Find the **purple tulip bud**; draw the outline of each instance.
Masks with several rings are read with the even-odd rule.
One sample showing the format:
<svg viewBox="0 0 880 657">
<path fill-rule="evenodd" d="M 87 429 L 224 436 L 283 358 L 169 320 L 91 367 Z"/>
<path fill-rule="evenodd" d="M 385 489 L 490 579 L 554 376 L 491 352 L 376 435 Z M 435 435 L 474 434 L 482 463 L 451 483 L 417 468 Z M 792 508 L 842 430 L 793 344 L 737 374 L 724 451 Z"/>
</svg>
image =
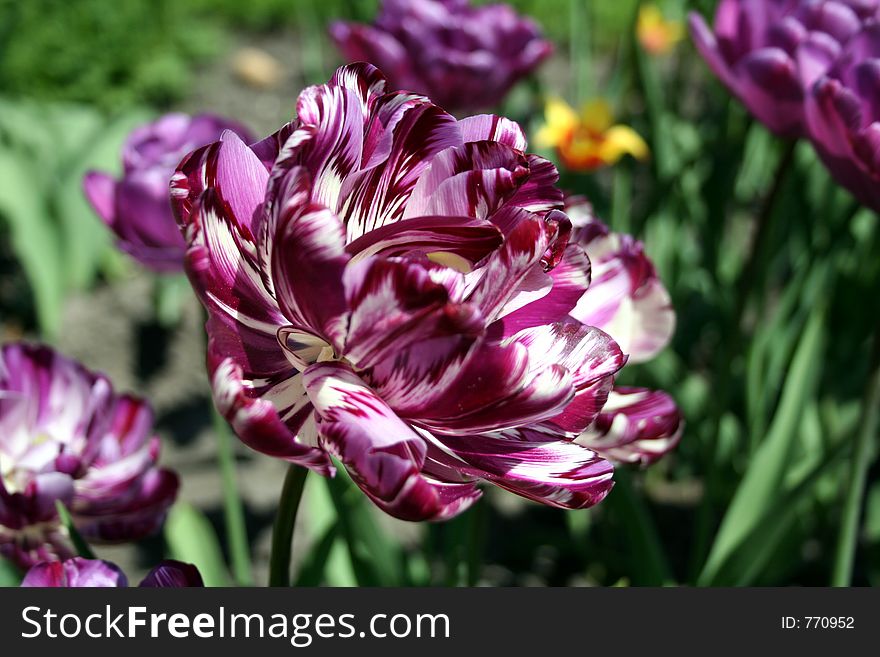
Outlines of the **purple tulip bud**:
<svg viewBox="0 0 880 657">
<path fill-rule="evenodd" d="M 331 25 L 330 34 L 348 62 L 367 61 L 382 69 L 393 87 L 425 94 L 440 106 L 452 111 L 483 109 L 498 105 L 513 85 L 531 72 L 552 53 L 552 45 L 541 37 L 540 30 L 532 20 L 520 16 L 508 5 L 498 3 L 474 8 L 465 0 L 384 0 L 380 13 L 372 25 L 337 22 Z"/>
<path fill-rule="evenodd" d="M 127 577 L 116 565 L 106 561 L 74 557 L 61 561 L 46 561 L 38 563 L 31 567 L 21 583 L 21 587 L 62 588 L 95 588 L 104 587 L 111 588 L 128 587 Z M 167 559 L 153 569 L 141 583 L 140 587 L 204 587 L 199 570 L 193 565 Z"/>
<path fill-rule="evenodd" d="M 880 14 L 877 0 L 721 0 L 715 14 L 714 26 L 711 30 L 700 15 L 690 14 L 690 27 L 695 44 L 706 61 L 719 78 L 761 122 L 778 135 L 788 137 L 804 137 L 807 131 L 804 112 L 804 100 L 813 84 L 830 70 L 867 23 L 872 23 Z"/>
<path fill-rule="evenodd" d="M 153 419 L 151 408 L 143 400 L 114 393 L 109 381 L 45 347 L 11 343 L 0 348 L 0 553 L 25 568 L 36 562 L 73 556 L 66 531 L 57 516 L 56 502 L 62 502 L 70 510 L 80 533 L 87 539 L 100 542 L 117 542 L 140 539 L 158 530 L 178 490 L 178 477 L 171 471 L 158 468 L 159 440 L 150 436 Z"/>
<path fill-rule="evenodd" d="M 216 140 L 224 130 L 232 130 L 246 140 L 250 139 L 248 131 L 237 123 L 207 114 L 193 117 L 175 113 L 165 115 L 156 121 L 137 128 L 129 136 L 124 146 L 122 155 L 124 171 L 121 179 L 116 180 L 104 172 L 89 171 L 83 181 L 85 194 L 97 213 L 116 235 L 119 247 L 145 266 L 156 271 L 181 271 L 185 245 L 170 208 L 168 197 L 169 182 L 180 159 L 194 148 Z"/>
</svg>

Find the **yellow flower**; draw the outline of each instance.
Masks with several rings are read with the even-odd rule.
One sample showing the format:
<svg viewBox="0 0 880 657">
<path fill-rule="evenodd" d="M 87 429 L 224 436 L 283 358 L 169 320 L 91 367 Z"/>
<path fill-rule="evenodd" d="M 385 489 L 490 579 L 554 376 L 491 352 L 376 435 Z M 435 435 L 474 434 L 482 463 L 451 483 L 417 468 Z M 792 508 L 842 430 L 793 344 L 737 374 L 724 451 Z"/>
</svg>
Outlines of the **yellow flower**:
<svg viewBox="0 0 880 657">
<path fill-rule="evenodd" d="M 685 36 L 684 27 L 680 21 L 666 20 L 657 5 L 643 5 L 640 9 L 638 17 L 636 30 L 639 41 L 644 49 L 649 53 L 655 55 L 661 55 L 669 53 Z"/>
<path fill-rule="evenodd" d="M 555 148 L 563 165 L 571 170 L 588 171 L 615 164 L 621 157 L 627 154 L 641 160 L 648 158 L 649 150 L 643 139 L 632 129 L 623 125 L 614 125 L 610 106 L 606 101 L 599 99 L 584 104 L 580 113 L 560 99 L 551 99 L 545 105 L 545 124 L 539 129 L 535 139 L 537 145 L 547 148 Z"/>
</svg>

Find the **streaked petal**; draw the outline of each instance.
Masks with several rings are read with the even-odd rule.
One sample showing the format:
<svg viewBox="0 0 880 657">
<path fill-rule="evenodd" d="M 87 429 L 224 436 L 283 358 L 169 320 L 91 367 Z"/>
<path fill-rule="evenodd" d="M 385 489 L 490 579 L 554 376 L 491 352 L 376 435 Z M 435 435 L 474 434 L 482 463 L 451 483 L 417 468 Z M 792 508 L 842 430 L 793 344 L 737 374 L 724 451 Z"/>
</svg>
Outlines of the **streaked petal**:
<svg viewBox="0 0 880 657">
<path fill-rule="evenodd" d="M 460 303 L 464 285 L 462 275 L 455 270 L 435 264 L 427 260 L 370 258 L 353 264 L 346 269 L 343 279 L 350 317 L 343 355 L 362 370 L 380 362 L 415 342 L 442 335 L 478 335 L 483 327 L 482 319 L 474 308 Z"/>
<path fill-rule="evenodd" d="M 665 455 L 677 446 L 683 433 L 684 423 L 674 401 L 666 393 L 639 388 L 619 387 L 614 389 L 601 413 L 593 424 L 577 438 L 576 442 L 594 450 L 605 458 L 616 462 L 649 465 Z"/>
<path fill-rule="evenodd" d="M 373 230 L 346 246 L 346 251 L 356 259 L 377 255 L 389 256 L 400 256 L 421 254 L 433 259 L 440 254 L 448 254 L 462 259 L 468 270 L 474 265 L 499 247 L 504 242 L 498 227 L 488 221 L 466 217 L 430 216 L 405 220 Z M 442 256 L 436 260 L 444 261 Z"/>
<path fill-rule="evenodd" d="M 323 445 L 343 463 L 355 482 L 378 506 L 390 514 L 405 520 L 437 520 L 449 518 L 464 510 L 480 496 L 473 484 L 453 484 L 434 481 L 421 474 L 426 448 L 423 438 L 404 422 L 348 367 L 341 363 L 321 363 L 311 367 L 304 374 L 306 386 L 320 419 L 318 426 Z"/>
<path fill-rule="evenodd" d="M 587 291 L 590 284 L 590 262 L 581 246 L 569 245 L 566 249 L 562 261 L 548 273 L 553 287 L 544 295 L 512 312 L 504 315 L 502 319 L 505 338 L 523 329 L 562 321 L 569 315 Z"/>
<path fill-rule="evenodd" d="M 123 572 L 116 566 L 109 562 L 96 559 L 87 559 L 79 557 L 74 557 L 63 561 L 42 562 L 31 567 L 21 583 L 21 587 L 60 588 L 90 588 L 107 587 L 114 588 L 127 586 L 127 579 Z"/>
<path fill-rule="evenodd" d="M 332 473 L 332 466 L 325 453 L 315 445 L 299 437 L 305 437 L 303 429 L 308 423 L 312 414 L 311 404 L 302 384 L 302 375 L 295 371 L 290 372 L 285 380 L 256 382 L 243 379 L 241 367 L 221 354 L 209 350 L 209 370 L 211 374 L 214 400 L 218 410 L 229 422 L 239 437 L 245 444 L 262 453 L 305 466 L 324 474 Z"/>
<path fill-rule="evenodd" d="M 613 466 L 594 452 L 542 429 L 521 429 L 496 434 L 437 437 L 432 441 L 431 458 L 473 476 L 482 478 L 521 496 L 552 506 L 571 509 L 587 508 L 600 502 L 612 488 Z"/>
<path fill-rule="evenodd" d="M 277 230 L 273 242 L 271 254 L 272 279 L 278 301 L 288 321 L 281 323 L 294 325 L 320 335 L 337 348 L 341 348 L 345 336 L 347 313 L 342 284 L 342 274 L 349 259 L 345 249 L 343 226 L 337 217 L 325 207 L 315 204 L 303 205 L 301 195 L 296 191 L 307 184 L 304 168 L 293 168 L 281 184 L 287 189 L 278 196 L 291 202 L 278 202 L 272 210 L 280 215 L 274 222 Z"/>
<path fill-rule="evenodd" d="M 487 141 L 499 142 L 519 151 L 525 151 L 527 144 L 526 136 L 518 123 L 504 117 L 490 114 L 481 114 L 467 117 L 458 121 L 463 141 L 466 143 L 470 142 Z"/>
</svg>

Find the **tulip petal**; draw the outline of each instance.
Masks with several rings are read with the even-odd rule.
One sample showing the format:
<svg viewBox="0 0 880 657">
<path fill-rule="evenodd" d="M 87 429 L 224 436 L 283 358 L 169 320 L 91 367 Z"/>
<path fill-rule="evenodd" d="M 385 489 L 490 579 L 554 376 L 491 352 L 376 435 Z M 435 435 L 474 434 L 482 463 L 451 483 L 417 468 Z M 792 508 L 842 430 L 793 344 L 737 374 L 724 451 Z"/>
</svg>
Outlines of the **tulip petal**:
<svg viewBox="0 0 880 657">
<path fill-rule="evenodd" d="M 458 121 L 458 125 L 461 132 L 462 139 L 465 143 L 483 141 L 499 142 L 519 151 L 525 151 L 527 144 L 526 136 L 518 123 L 504 117 L 490 114 L 482 114 L 467 117 Z"/>
<path fill-rule="evenodd" d="M 437 520 L 449 518 L 463 511 L 480 496 L 473 484 L 457 484 L 436 482 L 421 474 L 426 448 L 423 438 L 404 422 L 344 363 L 319 363 L 304 372 L 305 384 L 320 419 L 318 427 L 324 446 L 343 463 L 357 485 L 381 508 L 390 514 L 405 520 Z"/>
<path fill-rule="evenodd" d="M 493 220 L 503 220 L 506 226 L 513 226 L 509 230 L 501 229 L 507 234 L 504 245 L 491 256 L 479 272 L 479 279 L 475 275 L 469 283 L 471 288 L 466 300 L 479 308 L 485 318 L 490 321 L 502 315 L 506 305 L 517 293 L 521 284 L 536 267 L 540 268 L 541 259 L 549 244 L 548 236 L 543 221 L 534 215 L 518 208 L 507 207 L 495 216 Z"/>
<path fill-rule="evenodd" d="M 85 195 L 95 211 L 108 226 L 113 224 L 115 214 L 114 210 L 115 204 L 116 182 L 112 177 L 105 173 L 97 171 L 90 171 L 83 177 L 83 187 Z"/>
<path fill-rule="evenodd" d="M 482 329 L 481 318 L 474 308 L 459 304 L 463 288 L 463 277 L 459 272 L 424 260 L 371 258 L 354 264 L 346 269 L 343 279 L 350 315 L 347 336 L 343 353 L 348 360 L 362 369 L 368 368 L 415 342 L 442 335 L 479 334 Z"/>
<path fill-rule="evenodd" d="M 173 560 L 164 560 L 159 565 L 152 569 L 140 584 L 139 587 L 152 588 L 156 587 L 161 588 L 205 587 L 200 573 L 195 565 Z"/>
<path fill-rule="evenodd" d="M 510 313 L 506 314 L 502 319 L 505 338 L 523 329 L 559 322 L 566 319 L 589 288 L 591 265 L 582 247 L 570 244 L 566 249 L 561 263 L 548 272 L 553 285 L 548 293 Z"/>
<path fill-rule="evenodd" d="M 275 222 L 276 230 L 271 253 L 272 278 L 277 299 L 288 321 L 284 322 L 310 331 L 325 338 L 332 345 L 341 349 L 346 329 L 347 313 L 341 278 L 349 257 L 345 250 L 343 227 L 338 218 L 326 208 L 316 204 L 302 205 L 296 189 L 303 185 L 302 168 L 293 168 L 281 184 L 290 191 L 280 193 L 280 198 L 290 199 L 291 203 L 282 203 L 273 207 L 273 211 L 280 215 Z"/>
<path fill-rule="evenodd" d="M 577 438 L 576 442 L 595 451 L 602 456 L 614 462 L 650 465 L 676 447 L 683 433 L 684 423 L 674 402 L 666 393 L 639 388 L 619 387 L 614 389 L 601 413 L 593 424 Z"/>
<path fill-rule="evenodd" d="M 219 412 L 224 416 L 244 443 L 257 451 L 307 467 L 323 474 L 332 473 L 332 465 L 324 452 L 305 439 L 304 427 L 309 421 L 312 414 L 312 407 L 302 383 L 302 374 L 290 372 L 287 378 L 272 382 L 260 382 L 264 385 L 258 388 L 254 382 L 243 378 L 241 367 L 233 360 L 210 349 L 208 359 L 215 403 Z"/>
<path fill-rule="evenodd" d="M 378 255 L 389 257 L 421 254 L 433 259 L 437 254 L 448 254 L 463 260 L 467 272 L 479 261 L 497 249 L 504 240 L 497 226 L 488 221 L 466 217 L 430 216 L 403 220 L 369 232 L 346 246 L 346 250 L 356 260 Z M 441 256 L 436 261 L 445 261 Z"/>
<path fill-rule="evenodd" d="M 64 561 L 41 562 L 31 567 L 21 582 L 21 587 L 58 588 L 92 588 L 107 587 L 111 588 L 126 587 L 128 583 L 125 575 L 118 567 L 109 562 L 96 559 L 87 559 L 79 557 L 73 557 Z"/>
<path fill-rule="evenodd" d="M 448 437 L 437 437 L 432 441 L 431 458 L 470 475 L 487 480 L 518 495 L 552 506 L 570 509 L 586 508 L 595 505 L 605 497 L 612 487 L 613 466 L 591 450 L 565 440 L 543 429 L 520 429 L 495 434 Z"/>
</svg>

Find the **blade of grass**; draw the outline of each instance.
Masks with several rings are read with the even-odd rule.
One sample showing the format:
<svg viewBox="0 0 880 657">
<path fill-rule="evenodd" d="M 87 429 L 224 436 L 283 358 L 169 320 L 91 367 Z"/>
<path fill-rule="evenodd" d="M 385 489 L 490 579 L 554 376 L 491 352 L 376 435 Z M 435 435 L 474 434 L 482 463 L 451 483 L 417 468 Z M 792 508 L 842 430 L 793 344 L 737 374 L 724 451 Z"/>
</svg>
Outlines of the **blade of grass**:
<svg viewBox="0 0 880 657">
<path fill-rule="evenodd" d="M 22 574 L 18 568 L 10 561 L 0 556 L 0 588 L 17 587 L 20 585 L 22 578 Z"/>
<path fill-rule="evenodd" d="M 402 559 L 398 547 L 385 536 L 377 525 L 363 495 L 350 480 L 344 469 L 340 467 L 335 477 L 326 479 L 326 483 L 338 515 L 342 534 L 346 541 L 356 577 L 360 586 L 399 586 L 403 584 Z"/>
<path fill-rule="evenodd" d="M 790 531 L 809 496 L 823 475 L 837 465 L 845 447 L 845 441 L 838 440 L 835 446 L 811 467 L 807 469 L 782 494 L 777 495 L 736 549 L 718 569 L 711 580 L 703 584 L 709 586 L 749 586 L 754 584 L 782 540 Z"/>
<path fill-rule="evenodd" d="M 324 582 L 325 568 L 329 560 L 332 551 L 340 535 L 339 522 L 335 522 L 328 527 L 309 553 L 299 572 L 295 582 L 295 587 L 308 586 L 319 586 Z"/>
<path fill-rule="evenodd" d="M 213 427 L 217 446 L 217 456 L 223 488 L 223 501 L 226 535 L 230 553 L 233 575 L 240 586 L 250 586 L 254 585 L 250 551 L 243 505 L 238 486 L 232 436 L 226 421 L 212 408 Z"/>
<path fill-rule="evenodd" d="M 622 468 L 617 468 L 614 475 L 615 486 L 606 503 L 610 503 L 617 511 L 616 515 L 625 519 L 624 524 L 627 534 L 627 544 L 631 549 L 631 577 L 633 586 L 661 586 L 673 584 L 674 578 L 654 521 L 640 496 L 634 491 L 631 474 Z"/>
<path fill-rule="evenodd" d="M 213 527 L 205 515 L 188 503 L 178 502 L 172 507 L 165 525 L 164 533 L 170 556 L 174 559 L 196 565 L 202 575 L 206 586 L 211 587 L 230 586 L 230 580 L 220 545 Z"/>
<path fill-rule="evenodd" d="M 59 499 L 56 503 L 56 509 L 60 519 L 65 528 L 77 554 L 81 557 L 89 559 L 96 559 L 95 555 L 86 541 L 79 532 L 75 526 L 73 519 L 69 511 L 63 503 Z"/>
<path fill-rule="evenodd" d="M 880 325 L 875 330 L 868 384 L 866 388 L 855 446 L 852 458 L 844 507 L 831 581 L 832 586 L 847 586 L 851 584 L 857 544 L 859 525 L 868 472 L 871 463 L 878 432 L 878 418 L 880 418 Z"/>
<path fill-rule="evenodd" d="M 799 343 L 786 379 L 779 406 L 771 424 L 768 434 L 757 451 L 737 489 L 719 528 L 710 552 L 697 581 L 701 585 L 713 581 L 722 564 L 739 548 L 778 493 L 783 482 L 791 451 L 796 439 L 801 415 L 816 386 L 822 362 L 825 338 L 825 323 L 826 301 L 820 300 L 814 307 Z"/>
</svg>

